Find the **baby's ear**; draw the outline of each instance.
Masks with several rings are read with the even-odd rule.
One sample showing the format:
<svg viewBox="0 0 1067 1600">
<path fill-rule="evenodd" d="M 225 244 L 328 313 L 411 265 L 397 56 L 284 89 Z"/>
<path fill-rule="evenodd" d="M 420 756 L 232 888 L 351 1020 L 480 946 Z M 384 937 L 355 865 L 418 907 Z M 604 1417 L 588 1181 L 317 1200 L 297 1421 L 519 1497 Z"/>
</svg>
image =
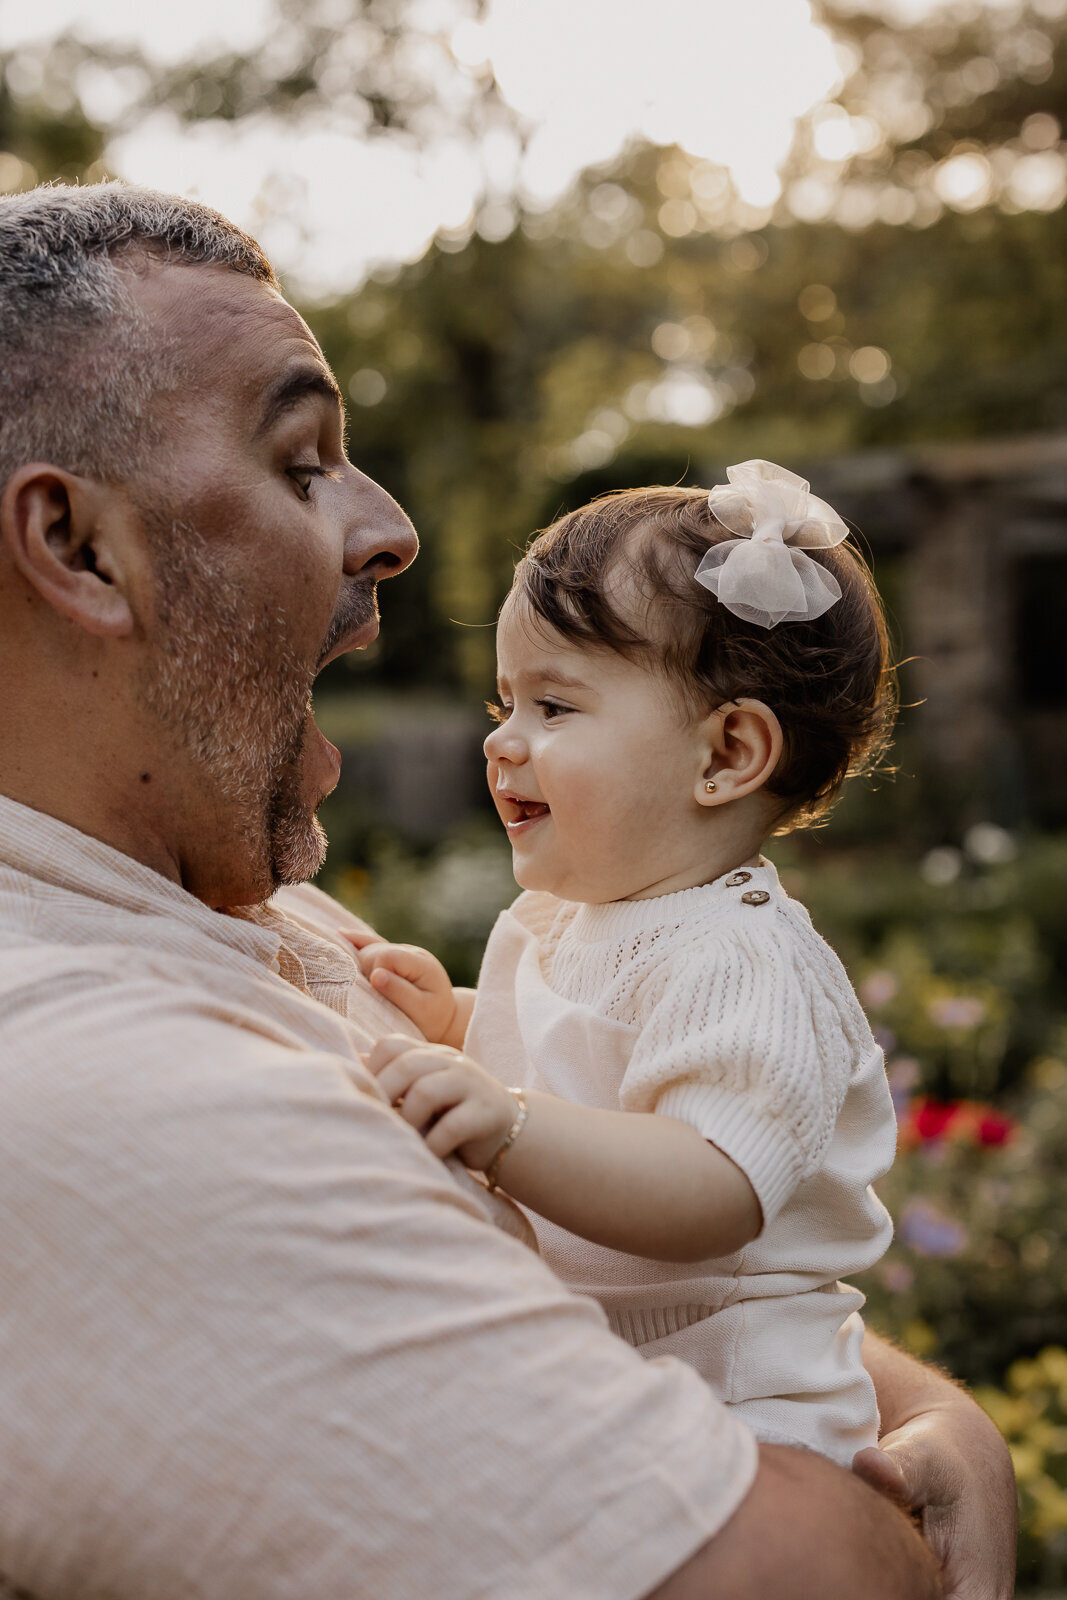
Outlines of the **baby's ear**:
<svg viewBox="0 0 1067 1600">
<path fill-rule="evenodd" d="M 694 789 L 695 799 L 703 806 L 712 807 L 740 798 L 757 790 L 766 784 L 776 769 L 782 753 L 783 741 L 781 726 L 775 713 L 761 701 L 745 698 L 725 704 L 709 715 L 702 727 L 703 740 L 702 767 Z"/>
</svg>

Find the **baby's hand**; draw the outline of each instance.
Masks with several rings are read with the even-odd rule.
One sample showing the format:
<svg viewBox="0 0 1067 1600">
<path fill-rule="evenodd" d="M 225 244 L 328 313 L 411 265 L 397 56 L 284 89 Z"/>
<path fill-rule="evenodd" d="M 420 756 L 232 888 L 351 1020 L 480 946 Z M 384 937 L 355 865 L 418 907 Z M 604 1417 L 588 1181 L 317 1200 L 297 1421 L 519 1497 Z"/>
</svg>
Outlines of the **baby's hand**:
<svg viewBox="0 0 1067 1600">
<path fill-rule="evenodd" d="M 468 1167 L 482 1172 L 490 1165 L 516 1120 L 516 1097 L 472 1059 L 458 1051 L 441 1046 L 418 1045 L 405 1036 L 391 1035 L 379 1039 L 365 1060 L 385 1094 L 406 1122 L 423 1134 L 431 1152 L 442 1158 L 456 1151 Z"/>
<path fill-rule="evenodd" d="M 451 980 L 441 963 L 429 952 L 417 946 L 382 942 L 378 934 L 341 929 L 343 936 L 354 947 L 360 968 L 373 987 L 414 1022 L 428 1040 L 436 1044 L 447 1042 L 457 1020 L 457 1003 Z"/>
</svg>

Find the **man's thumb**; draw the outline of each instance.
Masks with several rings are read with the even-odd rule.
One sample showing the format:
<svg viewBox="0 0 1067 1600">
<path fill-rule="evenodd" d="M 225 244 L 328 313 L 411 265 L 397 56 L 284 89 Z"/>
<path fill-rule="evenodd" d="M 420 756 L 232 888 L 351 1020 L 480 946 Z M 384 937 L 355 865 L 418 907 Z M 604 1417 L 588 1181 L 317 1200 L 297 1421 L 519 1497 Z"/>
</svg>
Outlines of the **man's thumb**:
<svg viewBox="0 0 1067 1600">
<path fill-rule="evenodd" d="M 877 1447 L 868 1447 L 857 1453 L 853 1459 L 852 1472 L 877 1491 L 907 1510 L 912 1506 L 912 1495 L 905 1475 L 899 1463 L 891 1456 Z"/>
</svg>

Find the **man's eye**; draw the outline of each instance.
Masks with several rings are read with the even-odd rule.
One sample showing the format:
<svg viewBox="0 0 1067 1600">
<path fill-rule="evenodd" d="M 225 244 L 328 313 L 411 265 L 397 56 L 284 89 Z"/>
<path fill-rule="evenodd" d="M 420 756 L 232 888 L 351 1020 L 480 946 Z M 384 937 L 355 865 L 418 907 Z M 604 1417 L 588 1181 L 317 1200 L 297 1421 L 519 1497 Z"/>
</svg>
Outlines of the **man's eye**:
<svg viewBox="0 0 1067 1600">
<path fill-rule="evenodd" d="M 490 718 L 494 723 L 501 724 L 505 722 L 510 714 L 511 708 L 500 702 L 492 701 L 486 701 L 486 710 Z"/>
<path fill-rule="evenodd" d="M 310 487 L 313 480 L 325 476 L 325 469 L 319 466 L 305 465 L 298 465 L 288 469 L 287 474 L 297 487 L 302 499 L 310 500 Z"/>
</svg>

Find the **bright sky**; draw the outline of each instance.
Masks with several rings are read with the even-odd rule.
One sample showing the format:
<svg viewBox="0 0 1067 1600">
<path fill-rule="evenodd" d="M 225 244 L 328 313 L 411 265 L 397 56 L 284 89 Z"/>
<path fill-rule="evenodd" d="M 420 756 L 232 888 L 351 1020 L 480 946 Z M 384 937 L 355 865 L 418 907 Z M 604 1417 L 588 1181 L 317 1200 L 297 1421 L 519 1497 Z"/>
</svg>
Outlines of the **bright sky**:
<svg viewBox="0 0 1067 1600">
<path fill-rule="evenodd" d="M 547 201 L 562 192 L 580 168 L 610 158 L 632 134 L 682 145 L 695 155 L 729 166 L 741 196 L 755 206 L 771 204 L 779 190 L 776 169 L 788 151 L 796 118 L 834 92 L 842 70 L 831 39 L 813 23 L 807 0 L 624 0 L 491 0 L 484 26 L 459 21 L 452 34 L 453 50 L 472 72 L 489 58 L 505 97 L 535 129 L 524 158 L 503 134 L 474 150 L 443 141 L 420 153 L 393 139 L 362 142 L 329 122 L 296 130 L 258 119 L 181 128 L 167 115 L 156 115 L 116 142 L 108 155 L 114 168 L 130 179 L 199 196 L 257 233 L 278 264 L 307 292 L 325 294 L 348 287 L 377 262 L 418 258 L 438 227 L 462 228 L 485 178 L 506 194 L 517 177 L 530 198 Z M 137 41 L 161 62 L 212 44 L 253 51 L 266 39 L 269 0 L 182 0 L 178 6 L 146 6 L 143 0 L 0 0 L 0 42 L 9 47 L 45 39 L 73 24 L 85 38 Z M 456 15 L 449 0 L 419 0 L 427 27 Z M 930 8 L 931 0 L 886 0 L 914 14 Z"/>
</svg>

